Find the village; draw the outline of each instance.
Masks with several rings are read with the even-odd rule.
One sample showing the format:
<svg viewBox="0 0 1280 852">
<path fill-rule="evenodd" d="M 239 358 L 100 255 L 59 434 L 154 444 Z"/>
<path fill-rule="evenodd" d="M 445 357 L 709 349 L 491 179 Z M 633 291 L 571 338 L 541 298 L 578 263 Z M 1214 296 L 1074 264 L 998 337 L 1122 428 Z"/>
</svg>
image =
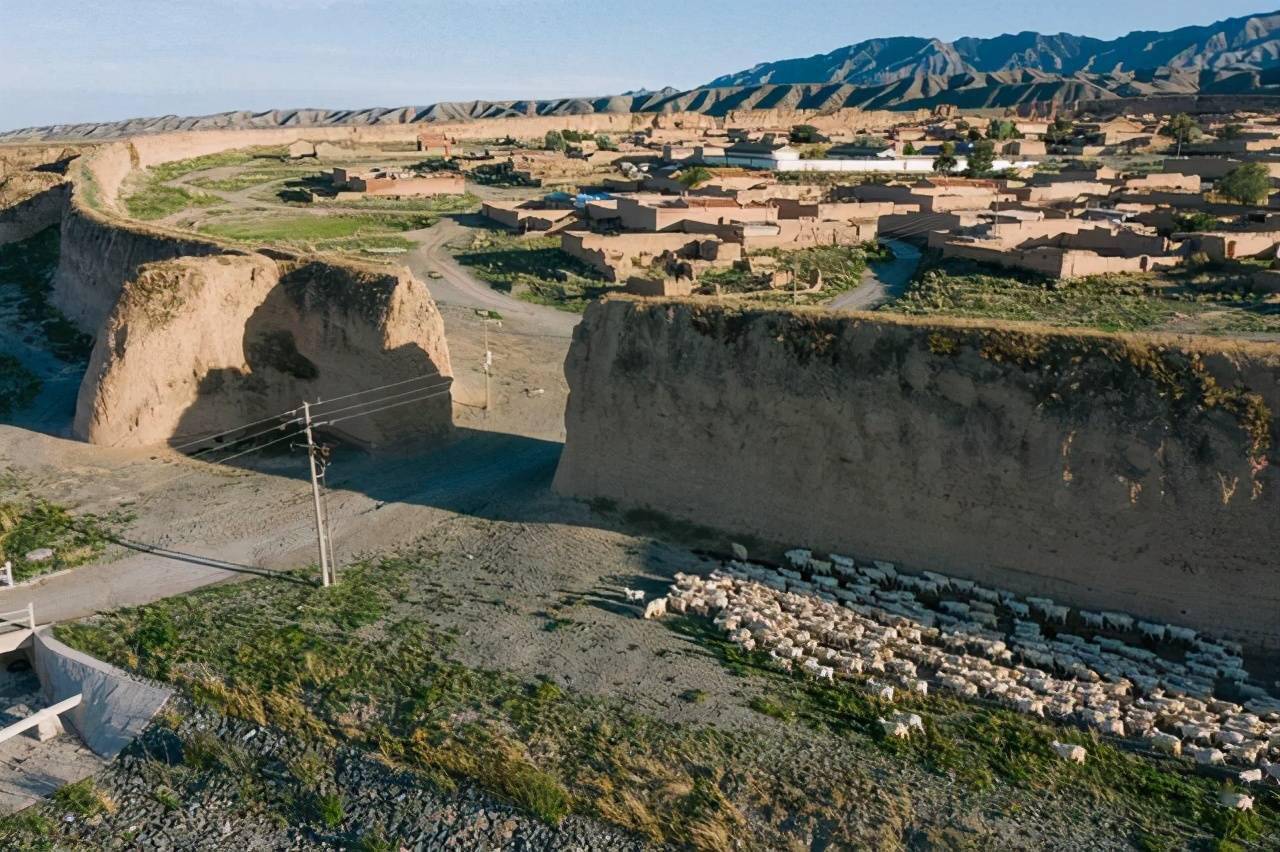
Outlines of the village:
<svg viewBox="0 0 1280 852">
<path fill-rule="evenodd" d="M 873 245 L 877 240 L 911 240 L 946 258 L 966 259 L 1057 279 L 1163 270 L 1194 264 L 1241 264 L 1248 284 L 1257 294 L 1280 294 L 1280 273 L 1270 268 L 1280 239 L 1280 216 L 1269 210 L 1280 166 L 1280 124 L 1272 118 L 1232 114 L 1197 123 L 1186 117 L 1087 121 L 940 117 L 933 121 L 886 128 L 881 134 L 820 132 L 811 126 L 746 131 L 653 129 L 618 139 L 551 132 L 541 147 L 490 147 L 438 163 L 476 180 L 529 188 L 524 199 L 484 201 L 483 216 L 511 232 L 558 238 L 561 251 L 595 271 L 602 280 L 637 295 L 728 295 L 718 282 L 727 270 L 745 270 L 757 293 L 832 294 L 819 274 L 799 282 L 778 258 L 808 248 Z M 424 135 L 420 148 L 447 154 L 451 140 Z M 414 178 L 402 181 L 404 194 L 418 194 Z"/>
</svg>

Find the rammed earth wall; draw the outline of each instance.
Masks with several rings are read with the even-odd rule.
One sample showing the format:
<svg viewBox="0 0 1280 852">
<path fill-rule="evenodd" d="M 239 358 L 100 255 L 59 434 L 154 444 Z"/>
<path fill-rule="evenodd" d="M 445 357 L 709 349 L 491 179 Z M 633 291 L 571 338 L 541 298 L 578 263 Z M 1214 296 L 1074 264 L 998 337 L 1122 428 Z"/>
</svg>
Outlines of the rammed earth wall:
<svg viewBox="0 0 1280 852">
<path fill-rule="evenodd" d="M 568 354 L 567 443 L 556 479 L 558 491 L 583 498 L 603 497 L 771 541 L 900 562 L 909 568 L 938 570 L 1087 607 L 1114 608 L 1237 635 L 1257 645 L 1280 643 L 1280 430 L 1280 345 L 1152 336 L 1131 336 L 804 310 L 750 310 L 678 301 L 617 299 L 590 306 Z"/>
</svg>

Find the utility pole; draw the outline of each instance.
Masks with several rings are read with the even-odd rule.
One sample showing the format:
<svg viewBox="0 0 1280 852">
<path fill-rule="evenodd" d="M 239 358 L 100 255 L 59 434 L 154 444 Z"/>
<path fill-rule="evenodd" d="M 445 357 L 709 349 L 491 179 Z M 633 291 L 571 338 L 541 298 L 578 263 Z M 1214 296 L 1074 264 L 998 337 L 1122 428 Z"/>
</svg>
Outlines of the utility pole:
<svg viewBox="0 0 1280 852">
<path fill-rule="evenodd" d="M 304 429 L 306 439 L 315 514 L 321 572 L 322 586 L 327 588 L 332 584 L 332 580 L 324 518 L 321 506 L 321 495 L 316 462 L 317 448 L 314 441 L 310 408 L 310 403 L 305 401 L 302 406 L 304 417 Z"/>
<path fill-rule="evenodd" d="M 484 376 L 484 391 L 485 395 L 484 408 L 486 419 L 491 406 L 491 376 L 493 360 L 493 355 L 489 343 L 489 325 L 492 320 L 501 328 L 501 316 L 497 311 L 475 309 L 476 315 L 482 319 L 483 327 L 484 352 L 482 360 L 482 369 Z"/>
<path fill-rule="evenodd" d="M 489 344 L 489 320 L 487 316 L 482 320 L 484 328 L 484 344 L 483 367 L 485 386 L 485 395 L 484 410 L 487 417 L 490 408 L 491 398 L 490 386 L 491 378 L 492 354 Z"/>
</svg>

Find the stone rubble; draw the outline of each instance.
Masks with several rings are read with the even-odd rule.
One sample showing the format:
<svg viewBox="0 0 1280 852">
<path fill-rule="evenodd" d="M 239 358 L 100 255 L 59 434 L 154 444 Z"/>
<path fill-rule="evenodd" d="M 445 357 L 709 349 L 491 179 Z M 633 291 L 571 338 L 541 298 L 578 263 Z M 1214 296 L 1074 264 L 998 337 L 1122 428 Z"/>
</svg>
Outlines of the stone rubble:
<svg viewBox="0 0 1280 852">
<path fill-rule="evenodd" d="M 787 553 L 787 566 L 776 568 L 732 559 L 705 578 L 678 573 L 667 597 L 651 601 L 645 617 L 660 617 L 664 612 L 708 617 L 743 649 L 766 652 L 781 670 L 800 670 L 818 679 L 852 681 L 891 703 L 897 690 L 925 694 L 933 687 L 961 697 L 991 700 L 1026 714 L 1079 725 L 1105 735 L 1143 739 L 1151 749 L 1172 756 L 1187 755 L 1200 764 L 1246 767 L 1238 776 L 1243 783 L 1280 780 L 1280 702 L 1247 673 L 1239 644 L 1207 638 L 1188 628 L 1142 621 L 1124 613 L 1080 611 L 1045 598 L 1025 597 L 934 572 L 908 574 L 885 562 L 864 563 L 833 553 L 826 561 L 798 548 Z M 909 736 L 911 728 L 896 717 L 881 721 L 888 736 Z M 1063 758 L 1083 762 L 1083 748 L 1063 746 Z"/>
</svg>

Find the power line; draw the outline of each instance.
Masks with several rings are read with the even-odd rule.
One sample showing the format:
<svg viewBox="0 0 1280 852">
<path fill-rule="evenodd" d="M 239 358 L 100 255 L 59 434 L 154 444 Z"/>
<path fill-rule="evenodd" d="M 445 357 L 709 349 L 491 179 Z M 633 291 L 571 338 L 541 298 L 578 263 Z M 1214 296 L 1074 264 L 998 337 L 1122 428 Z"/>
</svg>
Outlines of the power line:
<svg viewBox="0 0 1280 852">
<path fill-rule="evenodd" d="M 380 403 L 388 400 L 448 387 L 452 385 L 453 379 L 438 384 L 414 389 L 347 406 L 321 413 L 326 417 L 337 413 Z"/>
<path fill-rule="evenodd" d="M 320 427 L 333 425 L 347 420 L 370 415 L 389 409 L 429 399 L 447 394 L 449 391 L 439 391 L 415 399 L 411 399 L 374 409 L 370 411 L 349 415 L 332 420 L 324 421 L 314 424 L 315 426 Z"/>
<path fill-rule="evenodd" d="M 247 429 L 273 420 L 278 420 L 287 415 L 296 415 L 298 409 L 293 409 L 255 421 L 243 424 L 179 445 L 170 448 L 176 451 L 180 451 L 185 448 L 224 436 L 243 429 Z"/>
<path fill-rule="evenodd" d="M 391 383 L 378 387 L 370 388 L 340 396 L 318 401 L 312 404 L 313 408 L 324 406 L 335 402 L 385 389 L 399 386 L 427 379 L 438 378 L 444 378 L 439 372 L 431 374 L 424 374 L 413 378 Z"/>
<path fill-rule="evenodd" d="M 196 459 L 207 453 L 230 448 L 242 443 L 285 428 L 290 424 L 300 422 L 298 418 L 294 419 L 255 433 L 250 435 L 239 437 L 224 446 L 214 446 L 186 455 L 191 459 Z"/>
</svg>

